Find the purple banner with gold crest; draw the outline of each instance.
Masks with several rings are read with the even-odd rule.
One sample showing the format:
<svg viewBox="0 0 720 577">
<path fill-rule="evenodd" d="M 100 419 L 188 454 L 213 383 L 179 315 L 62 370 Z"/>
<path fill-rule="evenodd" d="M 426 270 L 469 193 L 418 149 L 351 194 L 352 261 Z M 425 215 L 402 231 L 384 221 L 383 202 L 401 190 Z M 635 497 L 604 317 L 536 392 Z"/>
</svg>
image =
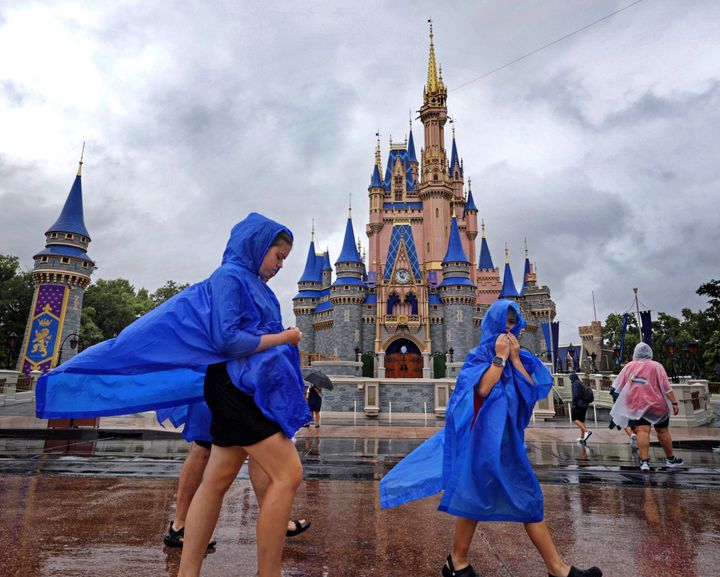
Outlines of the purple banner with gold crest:
<svg viewBox="0 0 720 577">
<path fill-rule="evenodd" d="M 62 285 L 41 285 L 38 290 L 37 297 L 34 306 L 28 342 L 23 352 L 22 372 L 26 374 L 35 369 L 45 373 L 52 368 L 52 363 L 58 352 L 69 291 L 69 287 Z"/>
</svg>

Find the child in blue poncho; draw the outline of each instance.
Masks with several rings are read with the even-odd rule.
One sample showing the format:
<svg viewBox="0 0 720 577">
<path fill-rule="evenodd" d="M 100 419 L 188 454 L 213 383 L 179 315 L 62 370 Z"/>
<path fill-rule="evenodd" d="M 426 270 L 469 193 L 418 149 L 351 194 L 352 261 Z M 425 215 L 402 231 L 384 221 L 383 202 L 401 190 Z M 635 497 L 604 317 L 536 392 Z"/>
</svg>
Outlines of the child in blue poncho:
<svg viewBox="0 0 720 577">
<path fill-rule="evenodd" d="M 444 491 L 439 509 L 457 517 L 453 547 L 442 570 L 443 577 L 473 577 L 477 575 L 467 557 L 478 521 L 512 521 L 524 523 L 528 535 L 543 558 L 551 577 L 601 577 L 602 573 L 596 566 L 584 571 L 570 566 L 559 555 L 544 521 L 543 495 L 526 453 L 524 434 L 537 400 L 546 397 L 552 386 L 552 376 L 536 357 L 520 349 L 518 338 L 526 324 L 516 303 L 500 299 L 490 306 L 483 319 L 481 343 L 468 354 L 447 408 L 445 428 L 401 461 L 380 483 L 381 508 L 387 508 Z"/>
<path fill-rule="evenodd" d="M 117 337 L 91 347 L 39 379 L 36 396 L 38 418 L 77 418 L 87 416 L 115 415 L 195 405 L 205 400 L 212 414 L 210 429 L 213 445 L 203 481 L 194 498 L 186 522 L 180 575 L 197 575 L 226 492 L 248 454 L 270 479 L 258 522 L 258 563 L 261 576 L 279 577 L 282 552 L 291 503 L 302 476 L 302 465 L 290 437 L 311 418 L 304 396 L 297 344 L 303 336 L 297 328 L 283 328 L 279 303 L 267 283 L 282 267 L 292 248 L 292 233 L 286 227 L 254 212 L 233 228 L 220 267 L 206 280 L 193 285 L 128 326 Z"/>
</svg>

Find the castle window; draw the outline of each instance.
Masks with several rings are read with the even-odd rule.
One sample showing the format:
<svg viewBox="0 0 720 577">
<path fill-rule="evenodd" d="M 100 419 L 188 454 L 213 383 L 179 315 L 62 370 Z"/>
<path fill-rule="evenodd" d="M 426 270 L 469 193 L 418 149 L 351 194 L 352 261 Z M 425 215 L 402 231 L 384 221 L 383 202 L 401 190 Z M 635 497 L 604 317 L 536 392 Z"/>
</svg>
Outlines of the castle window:
<svg viewBox="0 0 720 577">
<path fill-rule="evenodd" d="M 74 235 L 69 233 L 66 233 L 65 236 L 66 239 L 72 240 L 74 237 Z"/>
<path fill-rule="evenodd" d="M 47 256 L 43 256 L 40 258 L 40 262 L 44 263 L 48 262 L 48 258 Z"/>
<path fill-rule="evenodd" d="M 396 190 L 395 195 L 395 201 L 398 202 L 402 201 L 402 190 Z"/>
<path fill-rule="evenodd" d="M 82 267 L 87 268 L 89 266 L 87 262 L 83 261 L 82 263 Z"/>
<path fill-rule="evenodd" d="M 439 219 L 439 208 L 436 208 L 435 214 L 437 219 L 438 217 Z"/>
<path fill-rule="evenodd" d="M 61 257 L 61 263 L 64 264 L 69 264 L 70 260 L 68 257 Z"/>
<path fill-rule="evenodd" d="M 436 173 L 434 174 L 433 175 L 433 180 L 436 181 L 438 180 L 438 174 Z"/>
<path fill-rule="evenodd" d="M 50 238 L 57 238 L 58 234 L 54 232 L 50 234 Z"/>
<path fill-rule="evenodd" d="M 426 247 L 426 252 L 429 253 L 430 251 L 430 244 L 428 241 Z"/>
</svg>

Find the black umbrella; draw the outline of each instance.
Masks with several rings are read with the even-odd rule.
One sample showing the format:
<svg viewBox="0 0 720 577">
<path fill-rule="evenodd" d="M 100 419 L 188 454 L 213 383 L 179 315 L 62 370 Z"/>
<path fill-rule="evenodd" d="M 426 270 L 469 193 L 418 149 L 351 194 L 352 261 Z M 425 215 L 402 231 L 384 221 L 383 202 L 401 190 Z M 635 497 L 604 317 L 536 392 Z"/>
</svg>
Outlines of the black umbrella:
<svg viewBox="0 0 720 577">
<path fill-rule="evenodd" d="M 319 388 L 329 390 L 333 390 L 333 384 L 329 377 L 323 373 L 317 370 L 310 372 L 305 376 L 304 375 L 304 380 Z"/>
</svg>

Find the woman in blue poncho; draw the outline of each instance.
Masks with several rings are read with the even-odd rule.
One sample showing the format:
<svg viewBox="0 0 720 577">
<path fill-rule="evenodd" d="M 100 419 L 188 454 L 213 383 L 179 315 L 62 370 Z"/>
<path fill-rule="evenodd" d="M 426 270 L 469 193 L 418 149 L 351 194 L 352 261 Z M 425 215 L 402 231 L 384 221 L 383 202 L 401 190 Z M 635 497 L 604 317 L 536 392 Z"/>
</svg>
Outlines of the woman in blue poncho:
<svg viewBox="0 0 720 577">
<path fill-rule="evenodd" d="M 601 577 L 602 573 L 596 566 L 584 571 L 569 565 L 559 555 L 544 521 L 543 496 L 527 456 L 524 441 L 524 430 L 530 421 L 536 401 L 548 395 L 552 385 L 552 376 L 536 357 L 521 349 L 517 338 L 526 324 L 515 302 L 499 300 L 492 304 L 483 318 L 481 343 L 468 354 L 447 408 L 445 428 L 401 461 L 381 482 L 381 508 L 387 508 L 444 491 L 439 509 L 457 517 L 453 549 L 441 571 L 444 577 L 475 577 L 477 573 L 469 563 L 468 552 L 478 521 L 512 521 L 524 523 L 528 535 L 543 558 L 551 577 Z"/>
<path fill-rule="evenodd" d="M 300 330 L 283 328 L 278 301 L 266 282 L 278 272 L 292 249 L 292 235 L 288 228 L 254 212 L 233 228 L 221 265 L 207 280 L 192 286 L 128 326 L 117 338 L 93 346 L 40 379 L 37 390 L 37 413 L 40 418 L 59 418 L 122 414 L 194 404 L 205 399 L 211 411 L 213 446 L 203 481 L 194 498 L 187 519 L 180 574 L 197 576 L 225 494 L 248 454 L 270 479 L 258 522 L 258 561 L 260 576 L 279 577 L 283 544 L 291 505 L 302 476 L 302 466 L 290 437 L 311 418 L 304 397 L 297 345 L 302 336 Z"/>
</svg>

